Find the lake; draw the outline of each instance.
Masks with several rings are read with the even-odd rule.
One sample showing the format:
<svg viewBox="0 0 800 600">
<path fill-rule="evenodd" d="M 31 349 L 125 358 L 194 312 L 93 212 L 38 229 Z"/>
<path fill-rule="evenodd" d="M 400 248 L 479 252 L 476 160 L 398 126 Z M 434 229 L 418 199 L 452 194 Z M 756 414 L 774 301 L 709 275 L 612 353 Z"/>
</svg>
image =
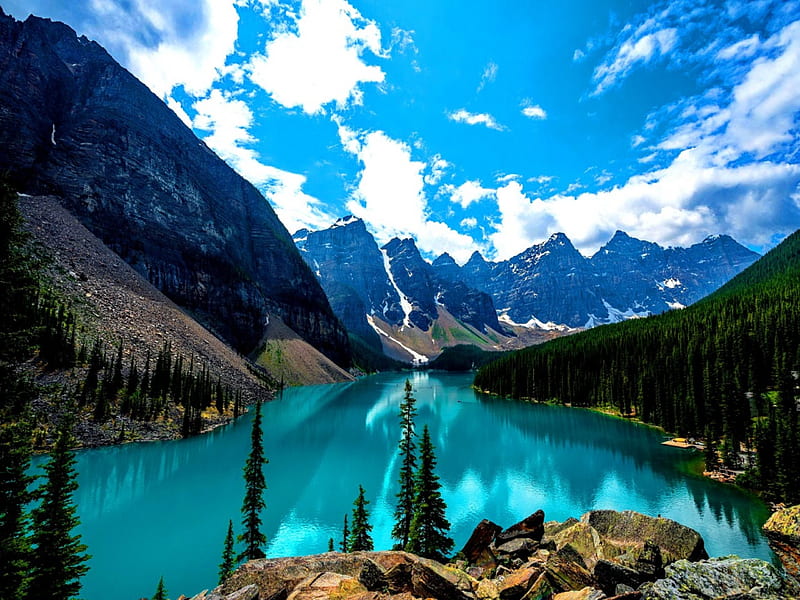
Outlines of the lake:
<svg viewBox="0 0 800 600">
<path fill-rule="evenodd" d="M 734 554 L 771 560 L 772 555 L 759 530 L 769 511 L 757 498 L 691 473 L 699 455 L 660 445 L 664 435 L 650 428 L 580 409 L 518 403 L 477 394 L 470 388 L 471 374 L 418 373 L 373 375 L 353 383 L 288 389 L 279 400 L 263 405 L 267 488 L 264 518 L 268 557 L 325 552 L 331 536 L 338 546 L 344 513 L 350 513 L 360 483 L 366 489 L 376 549 L 389 549 L 397 478 L 398 411 L 406 377 L 412 381 L 418 409 L 417 425 L 430 427 L 456 549 L 460 549 L 479 520 L 488 518 L 505 527 L 542 508 L 548 520 L 563 520 L 595 508 L 626 509 L 672 518 L 701 532 L 710 555 Z M 87 600 L 150 598 L 162 574 L 171 598 L 214 587 L 228 520 L 232 518 L 237 535 L 241 530 L 242 469 L 249 450 L 250 414 L 230 425 L 200 437 L 172 442 L 133 444 L 78 452 L 80 530 L 92 556 L 81 596 Z"/>
</svg>

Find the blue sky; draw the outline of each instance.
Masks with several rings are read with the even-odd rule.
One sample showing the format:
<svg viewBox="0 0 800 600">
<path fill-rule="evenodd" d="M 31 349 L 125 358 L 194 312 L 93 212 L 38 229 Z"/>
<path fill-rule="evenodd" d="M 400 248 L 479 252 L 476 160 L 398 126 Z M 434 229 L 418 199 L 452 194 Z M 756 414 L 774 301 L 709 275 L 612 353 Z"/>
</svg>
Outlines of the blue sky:
<svg viewBox="0 0 800 600">
<path fill-rule="evenodd" d="M 490 258 L 505 259 L 560 230 L 585 254 L 594 253 L 617 229 L 665 245 L 688 245 L 716 233 L 727 233 L 756 250 L 766 250 L 800 226 L 800 6 L 797 0 L 678 0 L 670 2 L 579 0 L 571 2 L 449 0 L 388 2 L 381 0 L 71 0 L 11 0 L 2 7 L 19 19 L 32 13 L 64 21 L 99 43 L 169 104 L 206 143 L 265 194 L 291 233 L 300 227 L 323 228 L 347 213 L 362 217 L 380 241 L 411 234 L 428 258 L 447 250 L 461 263 L 477 248 Z"/>
</svg>

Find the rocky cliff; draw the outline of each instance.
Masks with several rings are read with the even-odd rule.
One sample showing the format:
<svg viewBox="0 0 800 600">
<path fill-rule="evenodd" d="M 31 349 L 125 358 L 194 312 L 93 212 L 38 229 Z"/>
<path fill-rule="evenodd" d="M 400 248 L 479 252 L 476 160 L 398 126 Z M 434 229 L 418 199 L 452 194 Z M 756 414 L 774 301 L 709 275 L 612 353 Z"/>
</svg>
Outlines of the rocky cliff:
<svg viewBox="0 0 800 600">
<path fill-rule="evenodd" d="M 193 313 L 241 352 L 251 352 L 262 338 L 269 314 L 276 314 L 295 331 L 340 364 L 349 364 L 349 347 L 345 331 L 334 315 L 318 282 L 299 255 L 291 239 L 263 196 L 198 140 L 170 109 L 96 44 L 65 25 L 31 16 L 22 23 L 0 12 L 0 168 L 7 170 L 20 192 L 54 195 L 98 237 L 170 298 Z"/>
</svg>

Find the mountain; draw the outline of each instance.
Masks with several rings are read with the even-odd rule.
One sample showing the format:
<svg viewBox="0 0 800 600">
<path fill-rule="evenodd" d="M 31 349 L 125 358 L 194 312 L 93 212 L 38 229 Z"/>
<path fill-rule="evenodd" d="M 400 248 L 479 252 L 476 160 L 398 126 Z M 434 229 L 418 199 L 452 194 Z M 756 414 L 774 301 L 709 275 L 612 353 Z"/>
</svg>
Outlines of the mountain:
<svg viewBox="0 0 800 600">
<path fill-rule="evenodd" d="M 590 258 L 582 256 L 563 233 L 556 233 L 543 243 L 535 245 L 506 261 L 488 262 L 477 251 L 462 268 L 441 256 L 432 265 L 439 276 L 452 281 L 461 281 L 490 295 L 499 311 L 503 322 L 543 326 L 590 327 L 686 306 L 709 294 L 755 261 L 759 256 L 725 235 L 711 237 L 688 248 L 663 248 L 655 243 L 638 240 L 618 230 L 613 237 Z"/>
<path fill-rule="evenodd" d="M 373 349 L 401 360 L 423 362 L 439 354 L 442 348 L 460 343 L 472 343 L 487 349 L 495 349 L 515 343 L 515 335 L 501 327 L 491 297 L 458 281 L 447 280 L 423 258 L 413 239 L 392 239 L 380 249 L 362 220 L 349 216 L 320 231 L 298 230 L 293 238 L 304 259 L 316 274 L 328 296 L 335 313 L 350 331 Z"/>
<path fill-rule="evenodd" d="M 340 365 L 349 365 L 349 344 L 345 329 L 334 315 L 320 285 L 295 248 L 291 238 L 263 196 L 199 140 L 166 105 L 108 55 L 104 49 L 63 24 L 31 16 L 21 23 L 0 11 L 0 168 L 7 171 L 15 188 L 27 194 L 55 196 L 84 225 L 152 284 L 245 355 L 261 347 L 270 318 L 276 317 Z"/>
<path fill-rule="evenodd" d="M 798 425 L 800 349 L 800 230 L 712 294 L 685 309 L 589 330 L 506 356 L 480 369 L 474 382 L 477 387 L 504 396 L 608 408 L 685 436 L 706 438 L 708 469 L 717 468 L 718 458 L 729 468 L 743 468 L 740 448 L 755 446 L 756 452 L 750 455 L 752 467 L 738 483 L 765 491 L 770 499 L 792 503 L 800 501 L 800 429 Z M 731 239 L 722 236 L 709 239 L 684 251 L 666 250 L 667 264 L 676 269 L 681 260 L 694 265 L 716 259 L 718 270 L 734 267 L 746 256 Z M 642 250 L 641 243 L 618 235 L 614 245 Z M 700 281 L 709 281 L 715 274 L 691 272 Z M 643 261 L 663 259 L 639 255 Z M 657 254 L 658 248 L 645 247 Z"/>
</svg>

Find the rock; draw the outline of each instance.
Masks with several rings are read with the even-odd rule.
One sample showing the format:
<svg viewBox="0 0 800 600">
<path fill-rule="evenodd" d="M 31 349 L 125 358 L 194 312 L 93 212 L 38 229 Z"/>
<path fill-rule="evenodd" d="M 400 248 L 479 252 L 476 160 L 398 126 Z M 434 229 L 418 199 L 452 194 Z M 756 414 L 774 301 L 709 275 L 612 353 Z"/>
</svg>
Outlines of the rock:
<svg viewBox="0 0 800 600">
<path fill-rule="evenodd" d="M 527 538 L 515 538 L 495 548 L 494 554 L 501 560 L 505 557 L 513 559 L 526 559 L 537 550 L 538 545 L 534 540 Z"/>
<path fill-rule="evenodd" d="M 632 589 L 638 588 L 643 582 L 642 576 L 635 570 L 618 563 L 602 559 L 597 562 L 593 572 L 598 584 L 607 595 L 614 595 L 619 584 L 625 585 Z"/>
<path fill-rule="evenodd" d="M 259 596 L 258 587 L 254 584 L 250 584 L 232 593 L 225 596 L 223 600 L 258 600 Z"/>
<path fill-rule="evenodd" d="M 500 526 L 489 520 L 484 519 L 476 526 L 461 552 L 470 564 L 480 564 L 480 560 L 485 560 L 485 556 L 490 546 L 494 541 L 496 536 L 502 529 Z"/>
<path fill-rule="evenodd" d="M 383 580 L 388 591 L 392 594 L 397 594 L 411 591 L 412 587 L 411 578 L 412 566 L 416 557 L 404 552 L 380 552 L 371 554 L 371 560 L 377 564 L 383 572 Z"/>
<path fill-rule="evenodd" d="M 652 581 L 662 578 L 664 575 L 663 560 L 661 554 L 660 547 L 651 540 L 646 540 L 644 547 L 638 556 L 635 563 L 635 570 L 639 572 L 645 580 Z"/>
<path fill-rule="evenodd" d="M 501 546 L 507 542 L 520 537 L 530 539 L 538 543 L 542 538 L 544 534 L 544 512 L 538 509 L 536 512 L 505 530 L 497 534 L 495 541 L 495 547 Z"/>
<path fill-rule="evenodd" d="M 555 592 L 551 582 L 546 573 L 542 573 L 536 581 L 523 599 L 524 600 L 549 600 Z"/>
<path fill-rule="evenodd" d="M 602 600 L 606 598 L 606 595 L 600 590 L 589 587 L 586 587 L 577 591 L 571 591 L 559 593 L 553 596 L 553 600 Z"/>
<path fill-rule="evenodd" d="M 552 588 L 557 592 L 562 592 L 582 589 L 587 586 L 591 586 L 595 583 L 595 579 L 589 571 L 580 564 L 574 561 L 565 559 L 556 555 L 551 555 L 546 564 L 546 573 Z"/>
<path fill-rule="evenodd" d="M 770 563 L 757 559 L 742 559 L 732 556 L 694 562 L 680 560 L 666 567 L 665 577 L 654 582 L 644 584 L 641 588 L 643 600 L 709 600 L 713 599 L 762 600 L 784 600 L 798 597 L 800 590 L 795 581 L 783 577 Z"/>
<path fill-rule="evenodd" d="M 560 532 L 570 527 L 579 522 L 575 517 L 570 517 L 563 522 L 553 521 L 549 521 L 544 524 L 546 538 L 552 538 Z"/>
<path fill-rule="evenodd" d="M 566 546 L 573 548 L 583 559 L 585 566 L 592 571 L 599 558 L 605 558 L 602 548 L 600 538 L 596 530 L 587 523 L 575 521 L 571 526 L 560 530 L 552 535 L 552 539 L 555 543 L 557 549 L 562 549 Z"/>
<path fill-rule="evenodd" d="M 660 548 L 664 564 L 668 564 L 681 559 L 695 561 L 708 558 L 702 537 L 694 530 L 669 519 L 660 517 L 656 518 L 630 511 L 595 510 L 582 515 L 581 521 L 590 525 L 596 530 L 602 541 L 606 558 L 634 550 L 638 552 L 644 547 L 645 540 L 650 540 Z"/>
<path fill-rule="evenodd" d="M 800 504 L 774 512 L 762 528 L 767 537 L 769 545 L 781 561 L 785 569 L 796 581 L 800 582 Z"/>
<path fill-rule="evenodd" d="M 476 595 L 479 600 L 497 600 L 499 597 L 499 590 L 497 585 L 493 579 L 483 579 L 478 582 L 476 590 Z"/>
<path fill-rule="evenodd" d="M 222 594 L 228 594 L 253 583 L 258 587 L 259 600 L 267 600 L 287 597 L 299 584 L 308 578 L 325 572 L 353 577 L 368 590 L 378 590 L 384 583 L 382 569 L 368 557 L 371 553 L 353 553 L 345 554 L 334 552 L 307 556 L 249 561 L 237 569 L 234 573 L 222 586 Z"/>
<path fill-rule="evenodd" d="M 642 591 L 632 591 L 623 593 L 608 598 L 605 600 L 640 600 L 642 597 Z"/>
<path fill-rule="evenodd" d="M 448 568 L 433 560 L 418 557 L 412 566 L 411 577 L 412 592 L 417 596 L 423 598 L 435 598 L 439 600 L 475 600 L 475 594 L 473 590 L 473 580 L 464 572 Z"/>
<path fill-rule="evenodd" d="M 366 588 L 353 577 L 336 573 L 324 572 L 307 578 L 295 587 L 286 600 L 318 600 L 339 599 L 366 592 Z"/>
<path fill-rule="evenodd" d="M 502 582 L 498 585 L 499 593 L 500 600 L 519 600 L 527 593 L 534 583 L 543 572 L 542 568 L 528 567 L 513 572 L 504 578 Z"/>
<path fill-rule="evenodd" d="M 570 562 L 573 562 L 588 570 L 587 565 L 583 558 L 571 544 L 567 544 L 557 551 L 556 555 L 559 559 Z"/>
</svg>

